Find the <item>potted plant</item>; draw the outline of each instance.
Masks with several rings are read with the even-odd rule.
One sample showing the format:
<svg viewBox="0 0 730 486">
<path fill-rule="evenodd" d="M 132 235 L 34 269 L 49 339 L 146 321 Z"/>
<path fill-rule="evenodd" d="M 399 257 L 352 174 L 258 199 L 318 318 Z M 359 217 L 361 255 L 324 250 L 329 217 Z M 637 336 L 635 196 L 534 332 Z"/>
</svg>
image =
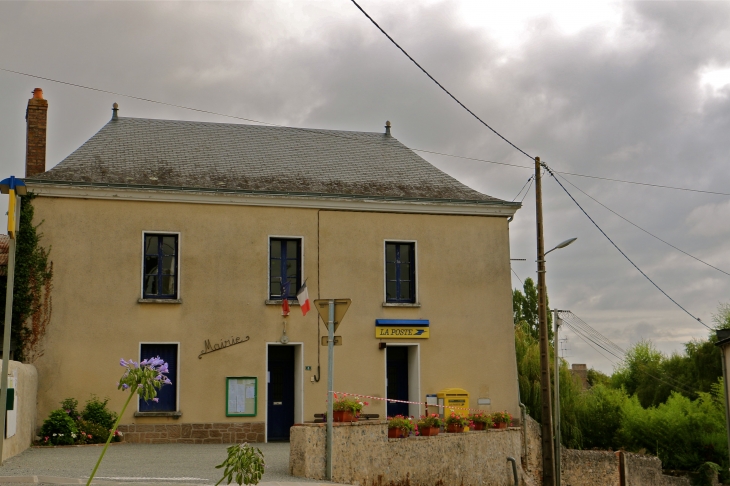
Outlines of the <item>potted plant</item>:
<svg viewBox="0 0 730 486">
<path fill-rule="evenodd" d="M 398 416 L 388 418 L 388 438 L 400 438 L 407 437 L 414 428 L 413 420 L 409 417 L 406 417 L 402 415 L 396 415 Z"/>
<path fill-rule="evenodd" d="M 464 432 L 468 425 L 468 420 L 460 415 L 453 412 L 446 419 L 447 432 L 454 433 L 459 433 Z"/>
<path fill-rule="evenodd" d="M 440 428 L 443 424 L 443 422 L 440 418 L 438 414 L 432 414 L 428 415 L 422 415 L 417 423 L 419 435 L 424 436 L 433 436 L 438 435 Z"/>
<path fill-rule="evenodd" d="M 494 427 L 500 429 L 505 429 L 511 425 L 512 419 L 511 415 L 505 411 L 497 412 L 492 414 L 491 418 L 494 424 Z"/>
<path fill-rule="evenodd" d="M 354 398 L 350 398 L 345 395 L 338 397 L 338 395 L 334 393 L 333 412 L 333 422 L 353 422 L 358 420 L 359 414 L 363 407 L 368 405 L 368 403 L 360 401 Z"/>
<path fill-rule="evenodd" d="M 491 415 L 480 412 L 478 413 L 472 414 L 469 416 L 469 420 L 473 425 L 473 430 L 485 430 L 493 426 Z"/>
</svg>

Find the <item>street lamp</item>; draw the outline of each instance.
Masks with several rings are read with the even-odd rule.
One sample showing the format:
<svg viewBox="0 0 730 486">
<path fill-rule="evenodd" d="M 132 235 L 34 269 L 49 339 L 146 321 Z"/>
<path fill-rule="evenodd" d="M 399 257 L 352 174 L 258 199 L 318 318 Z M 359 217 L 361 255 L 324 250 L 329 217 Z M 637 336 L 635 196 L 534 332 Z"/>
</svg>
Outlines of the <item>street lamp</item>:
<svg viewBox="0 0 730 486">
<path fill-rule="evenodd" d="M 9 251 L 8 256 L 6 302 L 2 356 L 2 368 L 0 378 L 0 417 L 5 417 L 7 402 L 7 378 L 9 367 L 10 344 L 12 315 L 15 258 L 16 238 L 19 227 L 20 211 L 20 197 L 27 194 L 25 183 L 20 179 L 12 176 L 0 181 L 0 193 L 9 195 L 8 218 Z M 0 466 L 2 463 L 2 456 L 6 425 L 3 419 L 0 428 Z"/>
<path fill-rule="evenodd" d="M 577 240 L 577 238 L 571 238 L 569 239 L 564 241 L 545 253 L 545 255 L 557 249 L 561 249 L 566 247 L 573 243 L 573 242 Z"/>
</svg>

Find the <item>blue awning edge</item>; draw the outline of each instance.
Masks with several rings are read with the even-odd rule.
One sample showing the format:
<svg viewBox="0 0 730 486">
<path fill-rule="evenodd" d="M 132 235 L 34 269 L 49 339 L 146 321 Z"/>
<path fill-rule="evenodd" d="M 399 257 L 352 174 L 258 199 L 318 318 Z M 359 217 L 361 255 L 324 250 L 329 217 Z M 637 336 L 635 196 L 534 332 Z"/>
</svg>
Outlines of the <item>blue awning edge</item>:
<svg viewBox="0 0 730 486">
<path fill-rule="evenodd" d="M 375 326 L 410 326 L 429 327 L 429 320 L 398 319 L 375 319 Z"/>
</svg>

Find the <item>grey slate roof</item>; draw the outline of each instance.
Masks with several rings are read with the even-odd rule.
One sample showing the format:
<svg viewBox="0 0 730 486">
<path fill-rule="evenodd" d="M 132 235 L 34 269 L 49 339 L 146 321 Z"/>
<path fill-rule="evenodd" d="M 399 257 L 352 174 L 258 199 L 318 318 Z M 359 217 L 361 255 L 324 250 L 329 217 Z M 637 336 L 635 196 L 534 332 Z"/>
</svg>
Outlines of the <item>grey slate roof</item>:
<svg viewBox="0 0 730 486">
<path fill-rule="evenodd" d="M 33 178 L 37 180 L 100 184 L 123 184 L 168 187 L 200 188 L 295 193 L 462 200 L 502 203 L 502 201 L 475 191 L 436 168 L 392 137 L 379 133 L 354 132 L 247 125 L 129 118 L 120 117 L 110 121 L 88 141 L 52 169 Z"/>
</svg>

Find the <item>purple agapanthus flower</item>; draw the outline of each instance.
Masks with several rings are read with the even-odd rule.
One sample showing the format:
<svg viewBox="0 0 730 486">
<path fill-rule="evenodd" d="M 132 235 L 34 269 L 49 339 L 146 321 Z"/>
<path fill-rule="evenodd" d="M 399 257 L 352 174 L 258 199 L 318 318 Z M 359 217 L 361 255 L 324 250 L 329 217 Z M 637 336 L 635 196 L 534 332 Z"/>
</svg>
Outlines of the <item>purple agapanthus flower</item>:
<svg viewBox="0 0 730 486">
<path fill-rule="evenodd" d="M 124 374 L 118 384 L 118 389 L 125 390 L 132 389 L 145 400 L 155 399 L 159 389 L 164 385 L 173 384 L 166 375 L 169 371 L 169 367 L 167 363 L 158 356 L 144 359 L 139 362 L 132 360 L 128 360 L 120 359 L 120 365 L 125 368 Z"/>
</svg>

